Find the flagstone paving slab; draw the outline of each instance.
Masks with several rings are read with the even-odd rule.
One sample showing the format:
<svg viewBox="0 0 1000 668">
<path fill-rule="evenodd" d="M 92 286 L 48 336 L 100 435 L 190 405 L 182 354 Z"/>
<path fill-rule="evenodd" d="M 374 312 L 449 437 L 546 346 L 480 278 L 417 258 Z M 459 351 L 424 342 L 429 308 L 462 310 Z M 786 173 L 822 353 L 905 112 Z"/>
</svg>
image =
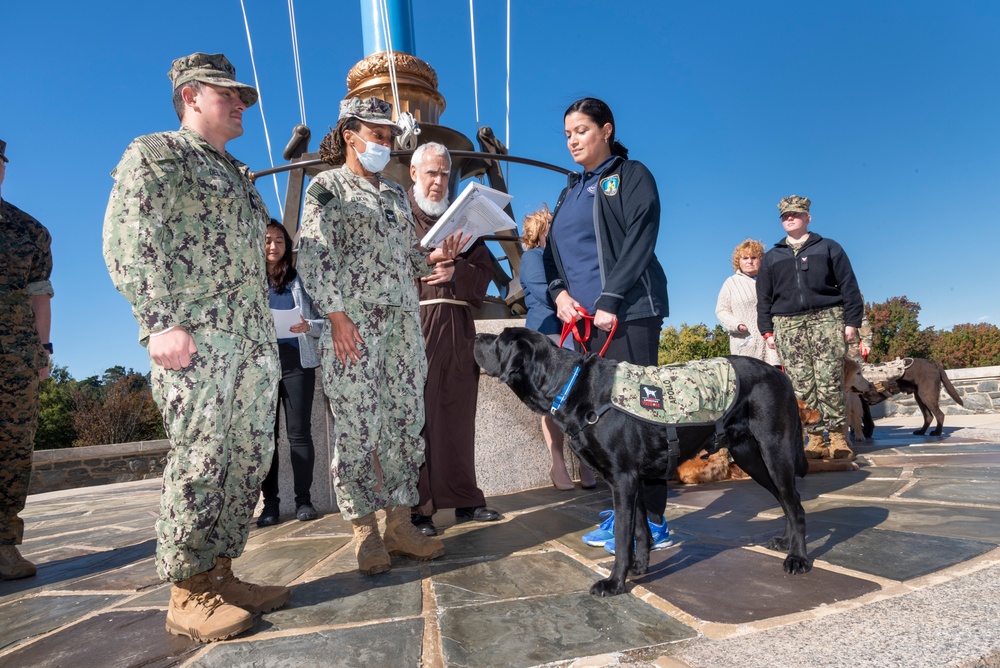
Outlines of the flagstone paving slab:
<svg viewBox="0 0 1000 668">
<path fill-rule="evenodd" d="M 56 595 L 34 597 L 0 606 L 0 619 L 5 620 L 0 626 L 0 648 L 15 645 L 70 623 L 122 600 L 123 596 L 95 595 Z"/>
<path fill-rule="evenodd" d="M 678 546 L 652 552 L 649 573 L 631 580 L 695 617 L 706 621 L 730 624 L 741 624 L 802 611 L 857 597 L 879 589 L 879 584 L 854 577 L 816 568 L 805 574 L 789 575 L 783 571 L 784 554 L 775 552 L 769 554 L 707 542 L 693 541 Z M 611 561 L 601 564 L 610 570 Z"/>
<path fill-rule="evenodd" d="M 129 591 L 136 592 L 158 586 L 164 583 L 157 574 L 154 559 L 146 559 L 117 569 L 103 572 L 76 580 L 72 584 L 72 590 L 77 591 Z"/>
<path fill-rule="evenodd" d="M 1000 510 L 1000 485 L 997 480 L 979 481 L 956 480 L 951 482 L 940 479 L 920 480 L 901 495 L 903 498 L 969 504 L 978 504 L 991 505 Z"/>
<path fill-rule="evenodd" d="M 447 564 L 431 564 L 432 581 L 437 604 L 444 608 L 532 596 L 537 596 L 570 592 L 587 592 L 595 580 L 593 572 L 567 556 L 556 551 L 515 556 L 484 562 L 474 562 L 457 567 Z"/>
<path fill-rule="evenodd" d="M 292 586 L 292 597 L 287 607 L 264 615 L 263 622 L 268 628 L 283 631 L 305 628 L 364 622 L 397 617 L 420 616 L 422 609 L 422 574 L 419 568 L 400 569 L 394 568 L 385 573 L 369 576 L 359 575 L 355 565 L 353 570 L 321 576 Z"/>
<path fill-rule="evenodd" d="M 421 665 L 423 621 L 418 618 L 346 628 L 325 630 L 289 637 L 259 638 L 249 642 L 228 642 L 212 646 L 192 664 L 201 668 L 231 668 L 235 666 L 366 666 L 370 668 L 391 668 Z"/>
<path fill-rule="evenodd" d="M 855 502 L 848 499 L 835 499 L 824 498 L 804 503 L 807 525 L 811 535 L 813 525 L 819 522 L 834 522 L 850 526 L 886 529 L 922 535 L 929 535 L 982 541 L 1000 545 L 1000 509 L 976 506 L 941 505 L 920 501 L 896 502 L 888 501 L 885 507 L 868 504 L 862 501 Z"/>
<path fill-rule="evenodd" d="M 140 666 L 144 668 L 162 668 L 179 665 L 203 646 L 188 639 L 166 633 L 163 611 L 146 611 L 120 611 L 99 615 L 63 629 L 2 657 L 5 668 L 34 668 L 111 667 Z"/>
<path fill-rule="evenodd" d="M 584 593 L 565 593 L 443 609 L 439 616 L 445 664 L 450 666 L 509 667 L 533 666 L 571 657 L 588 656 L 674 642 L 696 636 L 694 630 L 632 596 L 597 597 Z"/>
<path fill-rule="evenodd" d="M 880 529 L 864 529 L 845 535 L 832 528 L 828 538 L 813 539 L 807 543 L 809 556 L 837 565 L 891 580 L 905 581 L 947 568 L 992 551 L 997 545 L 979 541 L 957 539 Z M 810 537 L 822 533 L 823 528 L 820 522 L 814 522 Z"/>
</svg>

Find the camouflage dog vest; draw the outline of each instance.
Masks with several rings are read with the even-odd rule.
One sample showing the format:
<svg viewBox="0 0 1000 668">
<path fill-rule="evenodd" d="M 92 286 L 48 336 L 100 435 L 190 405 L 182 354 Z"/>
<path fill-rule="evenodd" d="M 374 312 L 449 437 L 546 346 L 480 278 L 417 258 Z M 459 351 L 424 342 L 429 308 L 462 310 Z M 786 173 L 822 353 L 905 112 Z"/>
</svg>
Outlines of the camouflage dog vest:
<svg viewBox="0 0 1000 668">
<path fill-rule="evenodd" d="M 874 388 L 862 395 L 870 405 L 876 405 L 902 391 L 897 382 L 914 361 L 911 357 L 876 365 L 870 365 L 866 364 L 862 366 L 862 376 L 871 383 Z"/>
<path fill-rule="evenodd" d="M 737 377 L 732 365 L 727 358 L 712 358 L 656 367 L 645 367 L 619 362 L 612 389 L 611 407 L 647 421 L 664 424 L 699 424 L 714 423 L 721 420 L 734 401 L 737 391 Z"/>
</svg>

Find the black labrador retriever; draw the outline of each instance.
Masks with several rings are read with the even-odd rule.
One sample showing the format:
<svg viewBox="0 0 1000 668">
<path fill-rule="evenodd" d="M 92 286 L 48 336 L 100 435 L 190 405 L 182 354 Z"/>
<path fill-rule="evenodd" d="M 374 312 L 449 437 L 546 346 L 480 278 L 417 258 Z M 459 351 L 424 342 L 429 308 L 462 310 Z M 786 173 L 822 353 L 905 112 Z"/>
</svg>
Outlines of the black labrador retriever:
<svg viewBox="0 0 1000 668">
<path fill-rule="evenodd" d="M 508 328 L 498 335 L 478 334 L 474 356 L 486 375 L 499 378 L 534 412 L 546 415 L 578 365 L 580 373 L 553 418 L 568 436 L 571 449 L 589 466 L 600 473 L 612 488 L 615 517 L 614 527 L 615 545 L 631 547 L 617 549 L 610 577 L 593 584 L 591 594 L 606 596 L 624 593 L 627 571 L 639 576 L 647 572 L 651 539 L 641 489 L 641 478 L 668 477 L 671 468 L 707 447 L 711 452 L 716 428 L 711 425 L 678 426 L 679 454 L 671 463 L 666 428 L 615 410 L 607 410 L 595 421 L 596 411 L 609 404 L 617 362 L 556 347 L 545 335 L 523 328 Z M 780 371 L 758 360 L 740 356 L 728 356 L 738 380 L 738 392 L 723 421 L 725 443 L 737 465 L 777 498 L 787 519 L 784 533 L 769 540 L 767 548 L 788 551 L 783 567 L 788 574 L 806 573 L 812 568 L 806 553 L 805 516 L 795 484 L 795 476 L 804 476 L 808 468 L 804 453 L 798 408 L 790 381 Z"/>
</svg>

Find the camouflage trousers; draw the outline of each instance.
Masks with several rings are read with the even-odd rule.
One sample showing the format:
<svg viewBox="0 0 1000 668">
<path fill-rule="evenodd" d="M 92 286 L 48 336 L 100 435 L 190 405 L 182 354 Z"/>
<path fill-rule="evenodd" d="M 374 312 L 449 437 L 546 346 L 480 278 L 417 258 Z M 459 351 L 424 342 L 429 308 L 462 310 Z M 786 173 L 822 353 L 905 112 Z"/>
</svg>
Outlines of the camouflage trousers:
<svg viewBox="0 0 1000 668">
<path fill-rule="evenodd" d="M 22 542 L 23 522 L 18 516 L 24 507 L 28 492 L 32 463 L 33 443 L 38 421 L 39 407 L 39 381 L 37 369 L 31 369 L 22 356 L 0 353 L 0 545 L 17 545 Z"/>
<path fill-rule="evenodd" d="M 841 430 L 846 424 L 843 382 L 843 368 L 845 352 L 843 307 L 834 307 L 813 313 L 774 317 L 774 333 L 778 352 L 793 386 L 796 396 L 821 414 L 821 421 L 809 429 L 813 432 Z"/>
<path fill-rule="evenodd" d="M 357 327 L 363 343 L 358 345 L 363 357 L 356 363 L 341 364 L 334 355 L 331 339 L 324 337 L 321 346 L 324 391 L 333 414 L 334 450 L 332 469 L 338 505 L 345 519 L 356 519 L 388 506 L 412 506 L 418 503 L 418 473 L 425 456 L 421 431 L 425 420 L 423 394 L 427 369 L 424 341 L 417 312 L 384 305 L 370 304 L 351 299 L 344 299 L 345 311 Z"/>
<path fill-rule="evenodd" d="M 259 496 L 260 485 L 270 466 L 274 444 L 273 433 L 279 375 L 276 345 L 252 342 L 227 333 L 213 331 L 194 334 L 198 350 L 188 368 L 172 372 L 153 363 L 151 375 L 153 394 L 161 411 L 171 445 L 164 470 L 159 517 L 156 523 L 157 542 L 156 565 L 161 578 L 175 582 L 211 569 L 219 556 L 235 558 L 241 555 L 247 541 L 251 516 Z"/>
</svg>

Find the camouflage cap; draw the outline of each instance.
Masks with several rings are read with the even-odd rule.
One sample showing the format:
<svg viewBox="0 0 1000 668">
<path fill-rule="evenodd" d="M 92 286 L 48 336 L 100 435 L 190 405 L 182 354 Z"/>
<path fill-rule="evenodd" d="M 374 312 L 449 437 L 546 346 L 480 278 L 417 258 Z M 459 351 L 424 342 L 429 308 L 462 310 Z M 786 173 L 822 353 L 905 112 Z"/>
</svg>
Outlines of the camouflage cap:
<svg viewBox="0 0 1000 668">
<path fill-rule="evenodd" d="M 385 125 L 391 126 L 393 136 L 400 136 L 403 132 L 392 119 L 392 105 L 380 98 L 372 97 L 364 99 L 351 97 L 340 101 L 340 111 L 338 120 L 348 117 L 355 118 L 366 123 Z"/>
<path fill-rule="evenodd" d="M 6 142 L 0 139 L 0 159 L 2 159 L 4 163 L 8 163 L 9 161 L 5 154 Z"/>
<path fill-rule="evenodd" d="M 808 198 L 795 195 L 791 195 L 780 200 L 778 204 L 779 216 L 789 212 L 797 212 L 809 214 L 811 202 Z"/>
<path fill-rule="evenodd" d="M 249 107 L 255 104 L 258 99 L 258 92 L 254 87 L 235 81 L 235 68 L 223 54 L 207 54 L 199 52 L 174 60 L 168 75 L 173 84 L 173 90 L 193 81 L 219 86 L 238 89 L 242 101 Z"/>
</svg>

